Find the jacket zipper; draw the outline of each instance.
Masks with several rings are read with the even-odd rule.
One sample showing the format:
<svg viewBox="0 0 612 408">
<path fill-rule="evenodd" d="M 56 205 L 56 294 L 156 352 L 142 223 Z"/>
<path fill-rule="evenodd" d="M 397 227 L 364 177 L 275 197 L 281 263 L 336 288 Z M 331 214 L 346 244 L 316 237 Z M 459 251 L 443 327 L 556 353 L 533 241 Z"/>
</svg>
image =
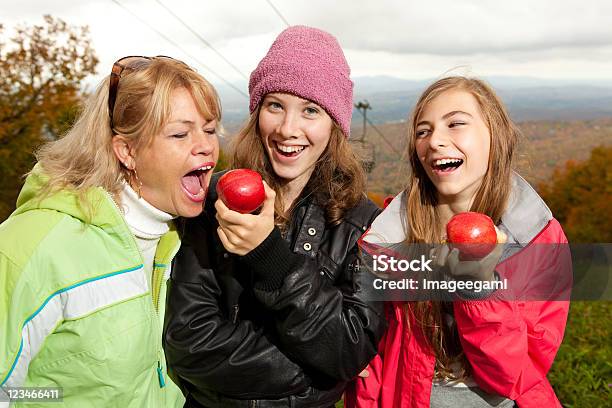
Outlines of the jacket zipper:
<svg viewBox="0 0 612 408">
<path fill-rule="evenodd" d="M 233 306 L 233 310 L 232 323 L 234 324 L 237 322 L 239 310 L 239 305 L 237 304 Z"/>
<path fill-rule="evenodd" d="M 153 305 L 153 315 L 155 323 L 155 328 L 157 332 L 160 332 L 159 327 L 159 295 L 160 294 L 164 268 L 159 268 L 154 265 L 152 274 L 151 291 L 151 297 Z M 164 388 L 166 384 L 162 368 L 160 352 L 163 348 L 161 336 L 155 336 L 158 338 L 157 343 L 157 352 L 158 356 L 157 367 L 157 374 L 160 388 Z M 133 235 L 130 230 L 130 236 L 132 243 L 137 250 L 141 263 L 144 268 L 144 260 Z M 111 201 L 119 213 L 119 214 L 123 214 L 119 206 L 110 193 L 106 192 Z M 169 259 L 173 259 L 180 247 L 180 244 L 174 250 Z M 161 269 L 161 275 L 159 270 L 157 269 Z"/>
<path fill-rule="evenodd" d="M 154 263 L 153 274 L 154 287 L 152 285 L 152 298 L 154 306 L 155 324 L 156 328 L 158 328 L 160 316 L 159 315 L 159 296 L 161 291 L 161 287 L 163 283 L 163 277 L 168 266 L 162 267 L 156 267 Z M 162 335 L 156 336 L 158 339 L 158 364 L 157 371 L 160 388 L 164 388 L 166 384 L 161 362 L 163 357 L 163 352 Z M 180 248 L 179 244 L 173 251 L 167 259 L 172 260 Z"/>
<path fill-rule="evenodd" d="M 348 266 L 351 284 L 353 292 L 356 292 L 358 288 L 357 287 L 357 283 L 355 278 L 354 275 L 360 271 L 360 262 L 358 257 L 357 259 L 355 259 L 354 263 L 350 262 Z"/>
<path fill-rule="evenodd" d="M 160 316 L 159 315 L 159 293 L 161 290 L 161 279 L 158 277 L 163 274 L 160 271 L 161 268 L 155 266 L 154 263 L 153 270 L 151 288 L 152 299 L 155 324 L 156 329 L 158 328 Z M 158 350 L 157 372 L 160 389 L 165 387 L 165 381 L 163 371 L 161 367 L 161 358 L 159 350 L 162 345 L 160 344 L 161 340 L 161 336 L 155 336 L 159 338 L 157 346 Z"/>
<path fill-rule="evenodd" d="M 160 387 L 160 388 L 164 388 L 165 386 L 165 381 L 162 368 L 161 367 L 161 363 L 158 359 L 158 365 L 157 370 Z"/>
</svg>

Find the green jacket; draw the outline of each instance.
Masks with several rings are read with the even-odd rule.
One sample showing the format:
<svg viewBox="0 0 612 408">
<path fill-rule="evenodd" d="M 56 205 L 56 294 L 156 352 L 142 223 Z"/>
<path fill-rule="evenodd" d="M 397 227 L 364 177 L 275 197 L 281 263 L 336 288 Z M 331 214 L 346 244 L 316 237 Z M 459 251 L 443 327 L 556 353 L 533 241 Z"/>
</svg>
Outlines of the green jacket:
<svg viewBox="0 0 612 408">
<path fill-rule="evenodd" d="M 167 377 L 164 353 L 162 347 L 162 332 L 168 267 L 180 244 L 176 230 L 172 229 L 161 238 L 156 254 L 152 282 L 147 282 L 142 259 L 135 240 L 116 204 L 103 188 L 91 188 L 85 197 L 95 210 L 90 217 L 88 209 L 80 206 L 74 193 L 62 190 L 41 201 L 34 197 L 46 181 L 37 167 L 34 173 L 28 177 L 17 201 L 17 209 L 0 227 L 0 385 L 4 387 L 62 387 L 64 407 L 169 407 L 182 406 L 184 400 L 177 386 Z"/>
</svg>

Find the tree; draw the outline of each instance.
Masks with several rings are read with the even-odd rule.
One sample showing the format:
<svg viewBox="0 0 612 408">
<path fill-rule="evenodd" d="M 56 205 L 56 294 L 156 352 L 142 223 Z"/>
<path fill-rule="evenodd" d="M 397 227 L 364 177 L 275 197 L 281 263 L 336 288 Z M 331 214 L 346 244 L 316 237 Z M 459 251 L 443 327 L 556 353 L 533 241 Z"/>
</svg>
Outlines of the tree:
<svg viewBox="0 0 612 408">
<path fill-rule="evenodd" d="M 42 25 L 18 26 L 13 36 L 6 40 L 4 27 L 0 23 L 0 221 L 4 220 L 12 211 L 20 188 L 23 182 L 23 175 L 31 169 L 35 160 L 33 151 L 45 141 L 57 138 L 70 127 L 78 113 L 78 107 L 82 97 L 80 89 L 81 81 L 87 76 L 94 73 L 98 60 L 91 45 L 88 28 L 72 26 L 59 19 L 46 15 Z"/>
<path fill-rule="evenodd" d="M 587 161 L 579 163 L 568 161 L 563 171 L 556 170 L 550 183 L 540 185 L 540 193 L 556 217 L 563 226 L 570 242 L 580 243 L 612 242 L 612 170 L 610 166 L 612 159 L 612 147 L 597 147 L 591 151 L 591 156 Z"/>
<path fill-rule="evenodd" d="M 572 300 L 564 338 L 548 376 L 560 400 L 566 407 L 599 406 L 609 406 L 611 365 L 612 353 L 609 345 L 611 331 L 609 321 L 612 303 L 603 301 L 585 302 Z M 563 170 L 556 170 L 549 183 L 540 185 L 540 193 L 562 225 L 571 243 L 585 243 L 612 242 L 612 172 L 610 165 L 612 158 L 612 146 L 593 148 L 590 158 L 583 162 L 568 161 Z M 586 269 L 581 261 L 574 264 L 574 286 L 572 296 L 582 286 L 597 293 L 602 288 L 606 289 L 609 279 L 609 266 L 604 263 L 599 270 L 588 263 Z"/>
</svg>

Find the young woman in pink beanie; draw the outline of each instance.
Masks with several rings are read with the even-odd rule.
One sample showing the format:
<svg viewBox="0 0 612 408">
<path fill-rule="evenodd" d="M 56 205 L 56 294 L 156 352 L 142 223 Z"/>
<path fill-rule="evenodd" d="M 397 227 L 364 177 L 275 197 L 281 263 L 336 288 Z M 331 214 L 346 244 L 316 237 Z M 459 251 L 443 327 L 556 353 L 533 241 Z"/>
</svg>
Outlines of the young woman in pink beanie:
<svg viewBox="0 0 612 408">
<path fill-rule="evenodd" d="M 254 169 L 261 173 L 266 183 L 266 200 L 258 214 L 242 214 L 229 210 L 217 197 L 215 188 L 219 175 L 213 175 L 205 215 L 185 224 L 183 242 L 172 272 L 164 340 L 171 374 L 181 386 L 190 407 L 332 407 L 341 397 L 347 382 L 358 375 L 375 354 L 385 326 L 382 305 L 364 300 L 361 287 L 368 284 L 359 264 L 357 241 L 380 211 L 366 196 L 364 170 L 347 142 L 352 111 L 352 84 L 350 71 L 338 42 L 332 35 L 314 28 L 298 26 L 282 31 L 250 77 L 250 120 L 233 140 L 232 167 Z"/>
</svg>

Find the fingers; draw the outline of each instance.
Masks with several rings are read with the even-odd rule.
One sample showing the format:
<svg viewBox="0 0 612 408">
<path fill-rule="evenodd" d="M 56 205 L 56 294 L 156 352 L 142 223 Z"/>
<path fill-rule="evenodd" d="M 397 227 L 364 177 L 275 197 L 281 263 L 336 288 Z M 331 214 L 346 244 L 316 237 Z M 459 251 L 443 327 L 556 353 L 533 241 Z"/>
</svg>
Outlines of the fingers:
<svg viewBox="0 0 612 408">
<path fill-rule="evenodd" d="M 459 258 L 459 251 L 457 248 L 453 248 L 450 252 L 447 257 L 447 262 L 450 272 L 454 275 L 458 274 L 458 266 L 460 261 Z"/>
<path fill-rule="evenodd" d="M 232 253 L 240 255 L 245 255 L 262 243 L 274 228 L 274 206 L 276 194 L 264 181 L 264 187 L 266 195 L 262 210 L 259 214 L 244 214 L 231 210 L 220 200 L 215 201 L 216 217 L 219 224 L 218 234 L 225 249 Z"/>
<path fill-rule="evenodd" d="M 216 217 L 220 224 L 229 225 L 245 225 L 250 217 L 255 217 L 251 214 L 242 214 L 238 212 L 234 211 L 230 209 L 219 199 L 215 203 Z"/>
<path fill-rule="evenodd" d="M 429 253 L 429 257 L 433 260 L 433 264 L 438 267 L 442 267 L 446 264 L 448 255 L 450 250 L 448 245 L 442 244 L 444 245 L 437 245 L 432 248 Z"/>
<path fill-rule="evenodd" d="M 218 226 L 217 231 L 218 235 L 225 249 L 231 252 L 233 246 L 229 240 L 223 228 L 219 227 Z"/>
<path fill-rule="evenodd" d="M 229 252 L 238 255 L 242 256 L 247 254 L 252 248 L 247 248 L 243 245 L 243 241 L 241 238 L 237 237 L 231 233 L 231 231 L 224 230 L 222 227 L 218 227 L 217 232 L 224 248 Z"/>
<path fill-rule="evenodd" d="M 486 271 L 488 268 L 483 260 L 463 261 L 459 258 L 460 254 L 459 250 L 455 248 L 451 252 L 448 257 L 448 263 L 450 274 L 456 277 L 469 277 L 472 279 L 480 279 L 484 276 Z"/>
<path fill-rule="evenodd" d="M 495 226 L 495 228 L 497 236 L 497 243 L 499 244 L 503 244 L 507 242 L 507 235 L 502 231 Z"/>
<path fill-rule="evenodd" d="M 221 225 L 222 221 L 226 225 L 246 225 L 252 227 L 254 217 L 260 217 L 258 216 L 269 217 L 274 217 L 274 207 L 276 195 L 275 191 L 264 181 L 263 181 L 266 197 L 264 201 L 262 209 L 259 214 L 243 214 L 229 209 L 219 198 L 215 203 L 216 217 Z"/>
<path fill-rule="evenodd" d="M 503 243 L 497 243 L 493 251 L 483 258 L 482 261 L 483 265 L 485 265 L 489 268 L 494 268 L 499 261 L 503 253 L 505 246 Z M 506 238 L 505 234 L 502 232 L 504 240 Z"/>
<path fill-rule="evenodd" d="M 366 378 L 369 377 L 369 372 L 366 367 L 366 369 L 365 369 L 361 372 L 360 372 L 358 376 L 362 378 Z"/>
<path fill-rule="evenodd" d="M 248 230 L 253 228 L 256 223 L 256 215 L 248 214 L 243 214 L 232 210 L 225 206 L 225 205 L 221 200 L 217 200 L 214 207 L 218 210 L 215 216 L 220 226 L 226 229 L 232 229 L 235 233 L 239 233 L 240 230 Z"/>
<path fill-rule="evenodd" d="M 495 259 L 495 260 L 497 264 L 497 261 L 501 256 L 504 250 L 504 246 L 503 243 L 498 243 L 497 245 L 496 243 L 494 250 L 485 258 L 490 258 Z"/>
<path fill-rule="evenodd" d="M 264 201 L 261 213 L 268 216 L 270 215 L 274 216 L 274 206 L 276 197 L 276 193 L 264 180 L 263 182 L 266 198 Z"/>
</svg>

